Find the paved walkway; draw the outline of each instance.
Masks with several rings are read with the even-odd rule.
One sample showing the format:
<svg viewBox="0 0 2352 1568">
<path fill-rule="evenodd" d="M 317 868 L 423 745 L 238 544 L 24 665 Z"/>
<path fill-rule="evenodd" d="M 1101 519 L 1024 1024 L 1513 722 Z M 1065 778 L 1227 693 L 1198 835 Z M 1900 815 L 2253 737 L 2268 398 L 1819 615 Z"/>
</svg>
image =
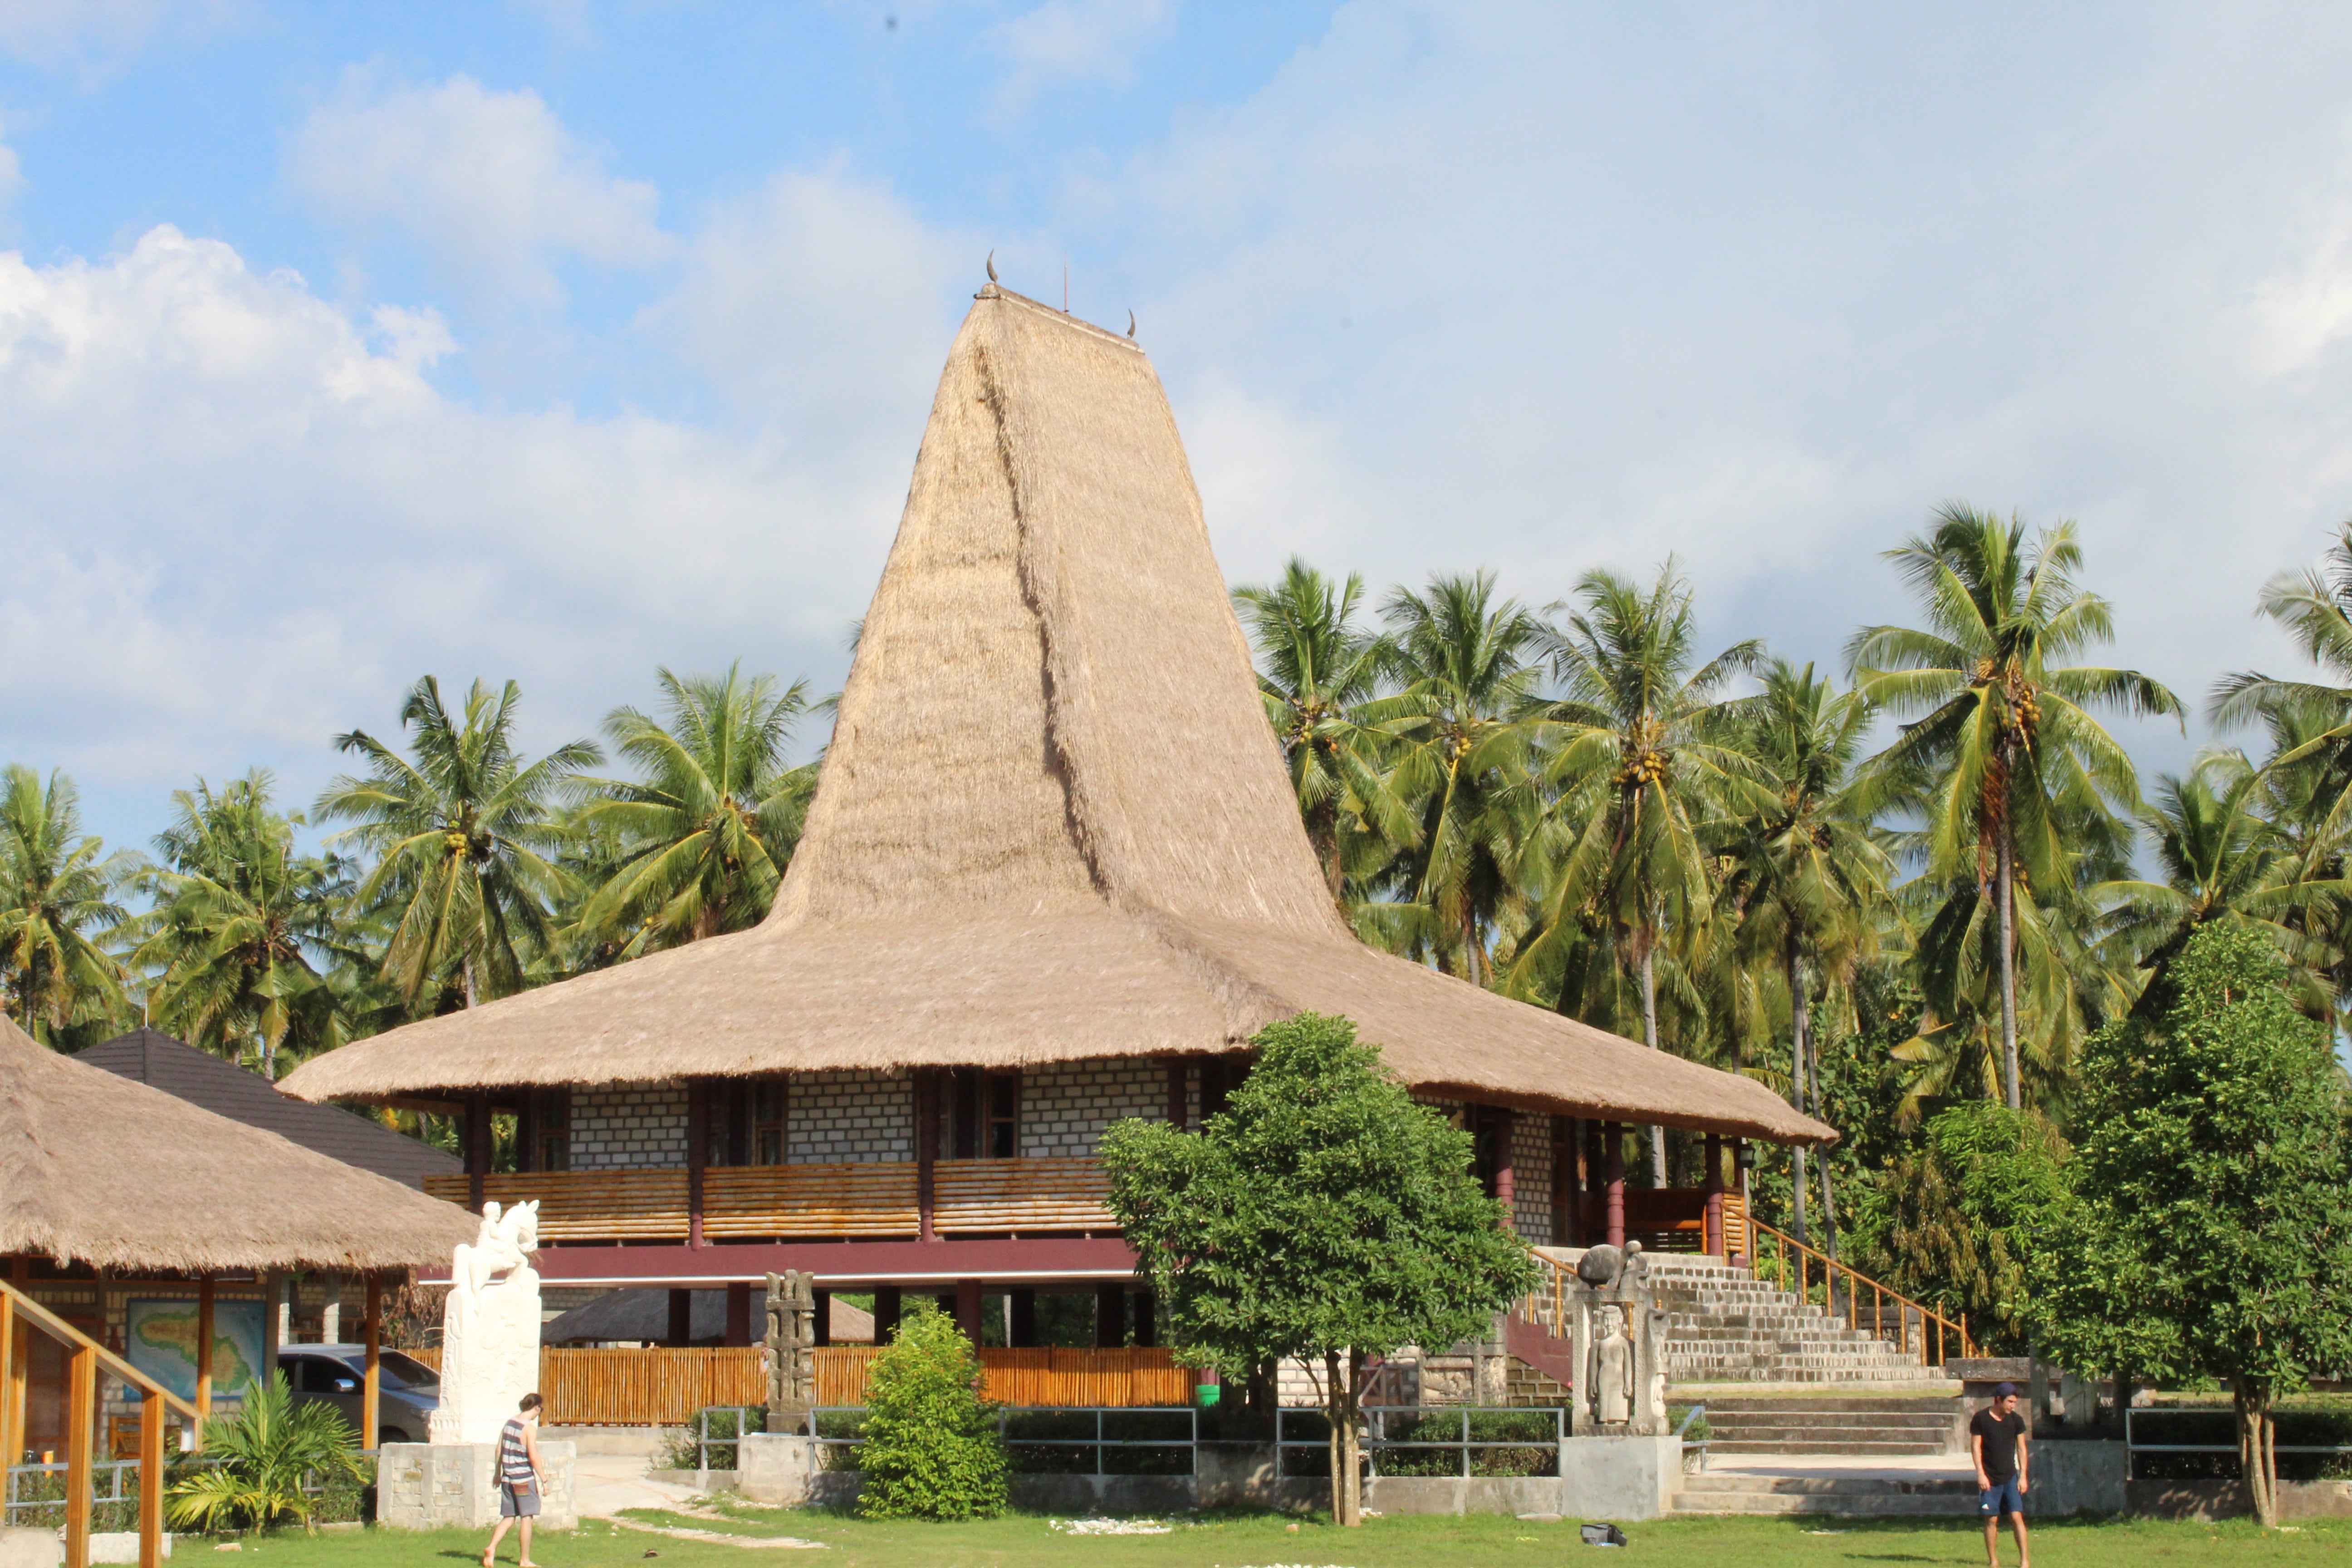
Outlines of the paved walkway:
<svg viewBox="0 0 2352 1568">
<path fill-rule="evenodd" d="M 697 1495 L 694 1487 L 654 1479 L 646 1474 L 649 1461 L 642 1455 L 587 1454 L 575 1458 L 574 1482 L 576 1508 L 582 1518 L 606 1518 L 631 1508 L 673 1508 Z"/>
</svg>

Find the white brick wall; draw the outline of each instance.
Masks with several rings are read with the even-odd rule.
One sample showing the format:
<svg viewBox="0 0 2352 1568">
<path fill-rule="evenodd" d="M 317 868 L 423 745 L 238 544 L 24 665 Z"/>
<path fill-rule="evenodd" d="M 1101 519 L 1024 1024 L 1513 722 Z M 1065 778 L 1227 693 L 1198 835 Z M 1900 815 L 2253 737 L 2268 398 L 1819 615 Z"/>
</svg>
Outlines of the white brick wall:
<svg viewBox="0 0 2352 1568">
<path fill-rule="evenodd" d="M 909 1161 L 915 1159 L 913 1079 L 862 1069 L 793 1075 L 788 1088 L 787 1125 L 788 1163 L 798 1163 Z"/>
<path fill-rule="evenodd" d="M 687 1163 L 687 1089 L 682 1083 L 647 1085 L 605 1086 L 575 1089 L 571 1095 L 571 1166 L 572 1170 L 679 1168 Z"/>
<path fill-rule="evenodd" d="M 1023 1074 L 1019 1149 L 1024 1157 L 1093 1156 L 1103 1132 L 1111 1121 L 1124 1118 L 1166 1120 L 1168 1073 L 1160 1060 L 1147 1058 L 1100 1058 L 1037 1068 Z M 1196 1085 L 1187 1097 L 1197 1115 Z"/>
<path fill-rule="evenodd" d="M 1514 1116 L 1512 1143 L 1514 1164 L 1514 1219 L 1520 1237 L 1535 1245 L 1549 1245 L 1553 1239 L 1552 1176 L 1554 1164 L 1548 1116 L 1521 1112 Z"/>
</svg>

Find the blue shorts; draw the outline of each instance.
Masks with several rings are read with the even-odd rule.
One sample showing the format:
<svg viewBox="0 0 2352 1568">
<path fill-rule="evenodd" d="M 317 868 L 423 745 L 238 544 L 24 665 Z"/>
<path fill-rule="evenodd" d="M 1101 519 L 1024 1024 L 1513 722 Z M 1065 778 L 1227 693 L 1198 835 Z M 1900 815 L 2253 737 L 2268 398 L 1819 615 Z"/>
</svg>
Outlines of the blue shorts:
<svg viewBox="0 0 2352 1568">
<path fill-rule="evenodd" d="M 1992 1487 L 1980 1491 L 1979 1512 L 1985 1518 L 2021 1516 L 2024 1506 L 2018 1478 L 2012 1476 Z"/>
</svg>

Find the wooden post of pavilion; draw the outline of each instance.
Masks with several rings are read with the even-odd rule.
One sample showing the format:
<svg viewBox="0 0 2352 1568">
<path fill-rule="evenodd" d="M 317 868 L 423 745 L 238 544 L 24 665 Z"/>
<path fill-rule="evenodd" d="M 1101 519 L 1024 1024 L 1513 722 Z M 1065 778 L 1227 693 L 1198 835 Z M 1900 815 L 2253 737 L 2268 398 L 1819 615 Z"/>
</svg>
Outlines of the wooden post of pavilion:
<svg viewBox="0 0 2352 1568">
<path fill-rule="evenodd" d="M 1603 1124 L 1604 1163 L 1605 1173 L 1604 1209 L 1605 1239 L 1609 1245 L 1622 1247 L 1625 1241 L 1624 1124 L 1612 1121 Z"/>
<path fill-rule="evenodd" d="M 68 1387 L 67 1443 L 65 1568 L 89 1568 L 96 1418 L 97 1351 L 89 1343 L 73 1343 L 68 1349 Z"/>
<path fill-rule="evenodd" d="M 1708 1132 L 1704 1138 L 1704 1156 L 1706 1168 L 1703 1250 L 1710 1256 L 1726 1256 L 1724 1215 L 1725 1186 L 1722 1171 L 1722 1141 L 1719 1133 Z"/>
<path fill-rule="evenodd" d="M 363 1277 L 364 1303 L 364 1363 L 362 1389 L 361 1447 L 372 1451 L 380 1447 L 381 1352 L 383 1292 L 380 1276 L 371 1269 Z"/>
<path fill-rule="evenodd" d="M 159 1389 L 142 1389 L 141 1403 L 139 1506 L 140 1568 L 161 1568 L 163 1559 L 164 1441 L 165 1405 Z"/>
<path fill-rule="evenodd" d="M 212 1411 L 215 1322 L 215 1279 L 211 1273 L 201 1275 L 198 1284 L 196 1369 L 194 1401 L 196 1413 L 189 1447 L 201 1448 Z"/>
<path fill-rule="evenodd" d="M 23 1408 L 26 1380 L 24 1360 L 20 1357 L 14 1297 L 0 1293 L 0 1479 L 5 1479 L 5 1468 L 21 1461 L 23 1451 Z"/>
</svg>

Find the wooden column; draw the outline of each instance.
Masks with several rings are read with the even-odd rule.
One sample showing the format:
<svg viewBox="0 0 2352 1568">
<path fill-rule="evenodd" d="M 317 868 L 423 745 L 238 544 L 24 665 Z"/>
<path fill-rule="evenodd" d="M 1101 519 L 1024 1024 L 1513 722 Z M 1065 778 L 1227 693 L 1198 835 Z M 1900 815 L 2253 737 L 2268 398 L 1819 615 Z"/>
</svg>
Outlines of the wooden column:
<svg viewBox="0 0 2352 1568">
<path fill-rule="evenodd" d="M 1553 1246 L 1580 1246 L 1580 1227 L 1577 1225 L 1576 1142 L 1574 1119 L 1555 1115 L 1549 1118 L 1551 1168 L 1550 1208 L 1551 1215 L 1549 1240 Z"/>
<path fill-rule="evenodd" d="M 1605 1180 L 1603 1218 L 1606 1241 L 1612 1246 L 1622 1247 L 1625 1241 L 1624 1125 L 1611 1121 L 1603 1124 L 1604 1163 Z"/>
<path fill-rule="evenodd" d="M 975 1347 L 981 1344 L 982 1337 L 982 1283 L 977 1278 L 958 1280 L 954 1299 L 956 1321 Z"/>
<path fill-rule="evenodd" d="M 211 1274 L 201 1276 L 198 1288 L 196 1372 L 194 1404 L 196 1411 L 196 1429 L 192 1435 L 193 1446 L 199 1448 L 204 1445 L 205 1429 L 212 1415 L 214 1368 L 214 1342 L 215 1331 L 215 1280 Z"/>
<path fill-rule="evenodd" d="M 164 1440 L 166 1408 L 159 1391 L 142 1390 L 140 1440 L 139 1525 L 141 1568 L 160 1568 L 163 1562 Z"/>
<path fill-rule="evenodd" d="M 730 1282 L 726 1288 L 725 1344 L 731 1347 L 748 1347 L 753 1342 L 751 1330 L 752 1312 L 750 1284 L 746 1282 Z"/>
<path fill-rule="evenodd" d="M 381 1400 L 381 1353 L 383 1294 L 381 1278 L 373 1270 L 363 1275 L 364 1306 L 363 1328 L 365 1358 L 363 1370 L 361 1447 L 370 1451 L 379 1447 Z"/>
<path fill-rule="evenodd" d="M 1703 1236 L 1705 1252 L 1715 1257 L 1725 1257 L 1724 1205 L 1724 1183 L 1722 1172 L 1722 1141 L 1719 1134 L 1709 1132 L 1704 1138 L 1705 1182 L 1705 1214 Z"/>
<path fill-rule="evenodd" d="M 692 1342 L 692 1290 L 683 1289 L 673 1289 L 668 1291 L 667 1343 L 674 1347 L 686 1347 Z"/>
<path fill-rule="evenodd" d="M 918 1069 L 915 1083 L 919 1221 L 919 1239 L 927 1243 L 939 1240 L 935 1227 L 935 1169 L 940 1135 L 940 1078 L 936 1069 Z"/>
<path fill-rule="evenodd" d="M 1126 1293 L 1124 1285 L 1117 1282 L 1107 1282 L 1097 1285 L 1096 1342 L 1097 1348 L 1115 1348 L 1124 1345 L 1126 1339 Z"/>
<path fill-rule="evenodd" d="M 23 1454 L 23 1406 L 25 1389 L 25 1365 L 19 1352 L 19 1331 L 13 1296 L 0 1295 L 0 1479 L 5 1479 L 5 1469 L 21 1461 Z"/>
<path fill-rule="evenodd" d="M 95 1434 L 98 1358 L 95 1349 L 86 1343 L 68 1346 L 68 1382 L 65 1568 L 89 1568 Z"/>
<path fill-rule="evenodd" d="M 706 1079 L 689 1079 L 688 1086 L 688 1244 L 690 1249 L 708 1247 L 704 1233 L 704 1188 L 709 1141 L 709 1085 Z"/>
<path fill-rule="evenodd" d="M 1034 1287 L 1013 1288 L 1010 1292 L 1010 1343 L 1016 1347 L 1034 1347 L 1037 1342 L 1036 1306 L 1037 1292 Z"/>
<path fill-rule="evenodd" d="M 902 1288 L 893 1285 L 877 1286 L 874 1293 L 874 1325 L 875 1343 L 878 1346 L 888 1344 L 900 1324 L 902 1316 Z"/>
<path fill-rule="evenodd" d="M 488 1173 L 494 1150 L 488 1098 L 486 1092 L 476 1092 L 467 1095 L 461 1144 L 468 1184 L 468 1207 L 478 1216 L 485 1202 L 484 1179 Z"/>
<path fill-rule="evenodd" d="M 1167 1120 L 1172 1127 L 1181 1130 L 1186 1128 L 1188 1109 L 1187 1079 L 1188 1073 L 1186 1060 L 1181 1058 L 1171 1058 L 1166 1063 L 1167 1085 Z"/>
</svg>

